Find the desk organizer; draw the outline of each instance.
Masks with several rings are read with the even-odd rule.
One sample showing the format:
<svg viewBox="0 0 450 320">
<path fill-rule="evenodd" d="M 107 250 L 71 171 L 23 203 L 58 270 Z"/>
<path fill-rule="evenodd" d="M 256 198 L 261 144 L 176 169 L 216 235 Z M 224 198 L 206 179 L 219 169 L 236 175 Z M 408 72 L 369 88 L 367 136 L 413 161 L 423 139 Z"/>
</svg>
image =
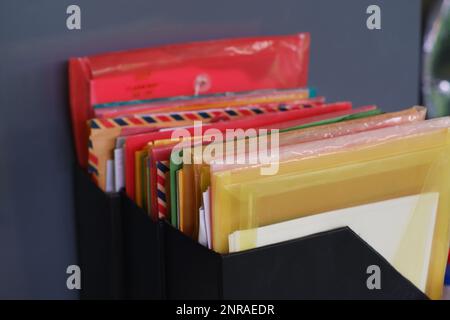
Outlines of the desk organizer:
<svg viewBox="0 0 450 320">
<path fill-rule="evenodd" d="M 163 233 L 164 233 L 164 225 L 162 221 L 154 222 L 147 214 L 125 195 L 121 193 L 123 231 L 123 246 L 124 252 L 123 256 L 124 276 L 124 297 L 128 299 L 161 299 L 165 298 L 165 269 Z"/>
<path fill-rule="evenodd" d="M 122 248 L 123 242 L 122 234 L 123 228 L 121 221 L 122 217 L 121 200 L 119 194 L 106 194 L 96 187 L 82 170 L 76 167 L 74 172 L 75 192 L 75 205 L 79 262 L 81 270 L 81 299 L 115 299 L 123 297 L 123 252 Z"/>
<path fill-rule="evenodd" d="M 172 299 L 427 299 L 424 294 L 400 274 L 375 251 L 353 232 L 348 227 L 248 251 L 226 255 L 219 255 L 197 244 L 167 224 L 165 235 L 165 242 L 167 298 Z M 378 265 L 381 270 L 381 290 L 370 290 L 367 286 L 367 268 L 371 265 Z"/>
<path fill-rule="evenodd" d="M 145 212 L 123 194 L 106 194 L 99 190 L 78 167 L 75 171 L 75 196 L 78 233 L 79 261 L 82 272 L 82 299 L 300 299 L 428 299 L 424 294 L 400 274 L 383 258 L 349 228 L 343 228 L 248 251 L 233 254 L 221 255 L 207 249 L 163 221 L 156 222 L 150 219 Z M 367 289 L 367 268 L 372 265 L 380 266 L 381 273 L 381 289 Z"/>
</svg>

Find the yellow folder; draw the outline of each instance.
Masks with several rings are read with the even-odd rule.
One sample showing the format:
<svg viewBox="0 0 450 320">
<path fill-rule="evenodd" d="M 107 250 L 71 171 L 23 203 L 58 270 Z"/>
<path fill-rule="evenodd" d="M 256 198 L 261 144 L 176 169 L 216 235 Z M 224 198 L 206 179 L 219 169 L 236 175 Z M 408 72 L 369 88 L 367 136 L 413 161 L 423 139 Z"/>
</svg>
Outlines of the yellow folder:
<svg viewBox="0 0 450 320">
<path fill-rule="evenodd" d="M 450 120 L 447 118 L 442 120 L 406 125 L 405 136 L 400 138 L 401 128 L 389 128 L 377 130 L 378 140 L 363 139 L 368 133 L 348 136 L 362 144 L 349 143 L 348 147 L 338 150 L 339 143 L 345 141 L 341 137 L 318 142 L 320 152 L 313 156 L 300 152 L 301 157 L 280 163 L 280 170 L 276 176 L 261 176 L 258 168 L 251 168 L 223 171 L 214 171 L 214 166 L 211 167 L 213 249 L 220 253 L 228 253 L 228 235 L 235 231 L 255 228 L 314 214 L 412 195 L 434 192 L 439 193 L 439 199 L 426 293 L 432 298 L 440 298 L 448 252 L 450 211 L 450 137 L 448 129 Z M 409 232 L 402 240 L 402 252 L 414 250 L 418 246 L 423 245 L 420 241 L 421 237 L 413 237 L 421 232 L 421 223 L 427 202 L 419 200 L 408 228 L 416 232 Z M 299 151 L 305 151 L 313 146 L 310 142 L 299 146 Z M 405 261 L 397 261 L 397 265 L 409 264 Z M 402 259 L 405 255 L 399 254 L 398 259 Z"/>
<path fill-rule="evenodd" d="M 280 160 L 284 157 L 288 157 L 296 154 L 289 146 L 307 142 L 320 140 L 383 128 L 398 125 L 402 125 L 424 120 L 426 113 L 426 108 L 417 106 L 405 110 L 341 122 L 282 132 L 279 134 Z M 184 155 L 190 158 L 190 164 L 185 164 L 186 171 L 190 172 L 189 176 L 184 180 L 184 190 L 192 190 L 193 202 L 182 211 L 182 215 L 187 217 L 187 221 L 194 221 L 198 226 L 198 211 L 202 205 L 202 195 L 210 185 L 210 170 L 209 163 L 204 162 L 203 156 L 206 146 L 204 145 L 199 145 L 195 147 L 184 149 Z M 249 146 L 251 142 L 255 142 L 255 138 L 248 138 L 232 144 L 235 154 L 238 154 L 237 145 L 241 142 L 243 145 L 242 149 L 248 155 L 251 149 Z M 223 164 L 215 166 L 216 170 L 223 170 L 235 168 L 242 168 L 242 165 L 236 164 Z M 267 136 L 267 142 L 272 143 L 271 138 Z M 221 154 L 216 160 L 221 159 Z M 192 237 L 196 238 L 195 232 Z M 222 147 L 225 153 L 225 146 Z M 212 148 L 212 144 L 207 148 Z"/>
</svg>

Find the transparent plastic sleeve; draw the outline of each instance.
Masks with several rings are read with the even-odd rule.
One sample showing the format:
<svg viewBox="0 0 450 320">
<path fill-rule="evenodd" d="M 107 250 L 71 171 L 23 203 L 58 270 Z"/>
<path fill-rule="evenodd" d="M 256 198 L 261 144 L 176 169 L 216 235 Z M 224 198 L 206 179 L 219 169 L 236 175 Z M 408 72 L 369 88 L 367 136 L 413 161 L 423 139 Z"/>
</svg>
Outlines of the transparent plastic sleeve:
<svg viewBox="0 0 450 320">
<path fill-rule="evenodd" d="M 427 274 L 425 292 L 432 298 L 439 298 L 442 291 L 449 244 L 450 198 L 450 118 L 441 118 L 341 137 L 300 144 L 289 151 L 296 156 L 280 162 L 278 174 L 271 176 L 261 176 L 258 168 L 218 171 L 211 167 L 213 249 L 221 253 L 228 253 L 228 236 L 237 230 L 254 230 L 246 234 L 247 247 L 252 247 L 257 240 L 256 228 L 331 211 L 414 195 L 419 199 L 412 209 L 391 263 L 407 278 L 416 284 L 420 275 Z M 432 221 L 429 193 L 438 194 L 438 204 L 432 229 L 429 259 L 425 255 L 428 237 L 426 221 Z M 425 266 L 411 263 L 422 257 L 430 263 Z M 380 228 L 379 233 L 382 238 L 384 230 Z"/>
<path fill-rule="evenodd" d="M 85 57 L 71 58 L 69 62 L 69 74 L 70 104 L 75 142 L 79 165 L 87 167 L 87 149 L 88 133 L 86 129 L 86 122 L 95 117 L 94 104 L 114 103 L 135 100 L 151 100 L 177 96 L 210 94 L 271 89 L 288 89 L 305 87 L 307 83 L 310 39 L 308 32 L 290 35 L 229 39 L 188 43 L 102 54 Z"/>
<path fill-rule="evenodd" d="M 344 121 L 323 125 L 308 127 L 303 129 L 284 132 L 279 133 L 279 151 L 278 158 L 273 161 L 283 161 L 298 155 L 297 144 L 315 141 L 344 136 L 389 127 L 412 123 L 424 120 L 426 116 L 426 108 L 418 106 L 414 107 L 401 111 L 365 117 L 359 119 Z M 241 169 L 251 167 L 260 167 L 264 164 L 259 163 L 253 164 L 225 164 L 227 163 L 212 164 L 215 171 L 235 169 Z M 249 145 L 256 140 L 251 140 L 246 142 L 245 148 L 241 148 L 247 153 L 245 156 L 247 160 L 251 158 L 259 160 L 258 157 L 259 149 L 255 152 L 251 153 Z M 267 138 L 268 148 L 271 149 L 271 139 Z M 349 144 L 354 140 L 350 139 Z"/>
</svg>

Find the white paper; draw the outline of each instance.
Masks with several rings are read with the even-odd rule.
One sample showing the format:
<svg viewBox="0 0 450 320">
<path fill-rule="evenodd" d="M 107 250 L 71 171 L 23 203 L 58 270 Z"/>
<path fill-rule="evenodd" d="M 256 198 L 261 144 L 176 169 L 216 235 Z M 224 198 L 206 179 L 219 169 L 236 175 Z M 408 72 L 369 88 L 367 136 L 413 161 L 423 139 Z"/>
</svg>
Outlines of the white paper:
<svg viewBox="0 0 450 320">
<path fill-rule="evenodd" d="M 240 239 L 251 238 L 251 232 L 255 232 L 256 239 L 255 247 L 259 247 L 306 236 L 342 227 L 348 226 L 379 253 L 403 275 L 423 291 L 425 291 L 432 245 L 439 196 L 437 192 L 410 196 L 343 209 L 328 212 L 249 230 L 237 231 L 229 236 L 229 248 L 231 253 L 251 248 L 243 248 Z M 412 250 L 403 240 L 412 237 L 416 238 L 420 244 Z M 423 216 L 418 217 L 414 213 L 418 203 L 427 204 L 426 210 L 419 211 Z"/>
<path fill-rule="evenodd" d="M 115 192 L 120 192 L 121 189 L 125 187 L 125 177 L 124 156 L 124 149 L 122 148 L 118 148 L 114 150 L 114 176 L 115 180 L 114 187 Z"/>
<path fill-rule="evenodd" d="M 113 192 L 115 191 L 114 186 L 114 160 L 107 160 L 106 167 L 106 186 L 105 191 L 108 193 Z"/>
<path fill-rule="evenodd" d="M 202 245 L 206 247 L 207 247 L 208 243 L 207 245 L 206 227 L 205 218 L 205 213 L 203 209 L 203 207 L 202 206 L 199 210 L 199 225 L 198 242 Z"/>
<path fill-rule="evenodd" d="M 211 225 L 211 221 L 210 202 L 210 187 L 208 187 L 208 188 L 203 194 L 203 204 L 205 217 L 206 231 L 208 247 L 210 249 L 212 249 Z"/>
</svg>

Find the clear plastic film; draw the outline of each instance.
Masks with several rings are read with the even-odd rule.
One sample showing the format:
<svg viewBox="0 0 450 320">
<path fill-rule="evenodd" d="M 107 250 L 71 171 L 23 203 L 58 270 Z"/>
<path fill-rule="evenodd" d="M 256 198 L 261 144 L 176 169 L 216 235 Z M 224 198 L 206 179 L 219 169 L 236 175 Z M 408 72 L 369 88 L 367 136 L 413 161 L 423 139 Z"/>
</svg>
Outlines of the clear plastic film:
<svg viewBox="0 0 450 320">
<path fill-rule="evenodd" d="M 213 249 L 221 253 L 228 253 L 228 236 L 236 231 L 245 230 L 241 238 L 243 249 L 255 247 L 258 241 L 258 228 L 294 219 L 316 215 L 326 212 L 411 196 L 417 197 L 408 219 L 390 261 L 397 270 L 433 298 L 440 298 L 448 252 L 450 211 L 450 138 L 449 134 L 450 118 L 442 118 L 314 142 L 300 144 L 291 150 L 296 156 L 280 162 L 278 174 L 271 176 L 261 176 L 258 168 L 248 168 L 236 170 L 218 171 L 211 167 Z M 434 221 L 430 208 L 436 196 L 438 200 Z M 427 239 L 430 239 L 429 254 L 427 257 Z M 420 286 L 424 273 L 426 277 L 425 285 Z M 379 237 L 383 237 L 384 229 L 379 229 Z M 414 263 L 426 260 L 426 264 Z M 427 233 L 431 224 L 431 235 Z"/>
<path fill-rule="evenodd" d="M 357 133 L 389 127 L 397 126 L 424 120 L 426 116 L 426 107 L 415 106 L 406 110 L 361 118 L 353 120 L 335 122 L 325 125 L 311 126 L 305 125 L 305 128 L 299 127 L 300 130 L 291 130 L 280 133 L 278 144 L 280 148 L 279 153 L 279 161 L 286 160 L 293 156 L 297 156 L 296 145 L 298 144 L 349 135 Z M 251 164 L 236 164 L 218 163 L 213 165 L 215 171 L 235 169 L 241 169 L 251 167 L 261 167 L 261 163 Z M 245 155 L 246 159 L 257 159 L 259 150 L 252 152 L 249 146 L 255 140 L 248 139 L 243 149 L 247 154 Z M 268 149 L 271 147 L 271 139 L 267 137 Z M 350 139 L 349 143 L 353 142 Z"/>
<path fill-rule="evenodd" d="M 92 104 L 186 95 L 244 91 L 272 88 L 289 88 L 306 86 L 309 55 L 309 33 L 300 33 L 295 35 L 229 39 L 170 45 L 130 51 L 109 53 L 85 58 L 85 63 L 91 74 L 91 87 L 94 93 L 91 98 Z"/>
</svg>

